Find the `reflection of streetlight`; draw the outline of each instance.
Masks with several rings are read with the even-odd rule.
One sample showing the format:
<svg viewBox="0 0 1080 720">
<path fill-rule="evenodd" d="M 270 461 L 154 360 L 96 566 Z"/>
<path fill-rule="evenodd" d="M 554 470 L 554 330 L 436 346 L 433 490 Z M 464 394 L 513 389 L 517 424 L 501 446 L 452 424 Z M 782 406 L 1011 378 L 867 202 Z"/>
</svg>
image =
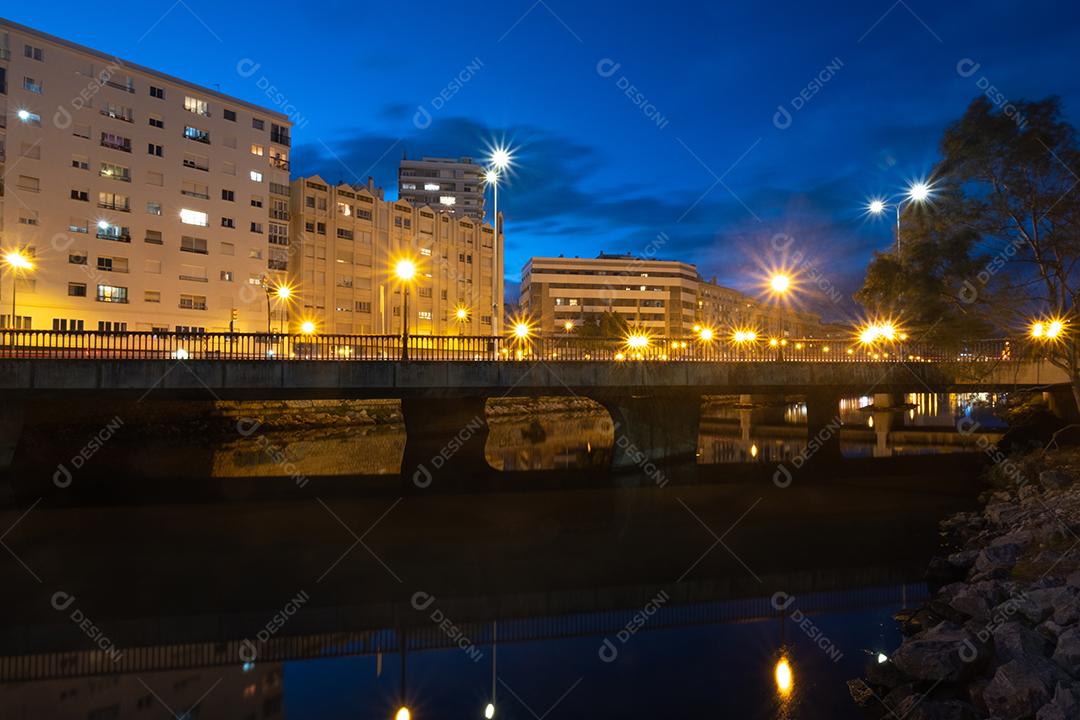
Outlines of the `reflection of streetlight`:
<svg viewBox="0 0 1080 720">
<path fill-rule="evenodd" d="M 488 703 L 485 708 L 484 712 L 484 716 L 487 720 L 491 720 L 495 715 L 495 708 L 494 704 Z"/>
<path fill-rule="evenodd" d="M 917 181 L 910 184 L 902 197 L 893 201 L 880 198 L 874 198 L 867 204 L 867 211 L 874 215 L 881 215 L 891 207 L 895 208 L 897 233 L 896 248 L 899 252 L 900 242 L 901 212 L 905 203 L 922 203 L 929 200 L 933 190 L 931 184 L 925 181 Z"/>
<path fill-rule="evenodd" d="M 408 352 L 409 336 L 408 332 L 409 318 L 409 312 L 408 305 L 411 282 L 416 275 L 416 266 L 414 262 L 408 259 L 401 259 L 395 265 L 395 275 L 403 285 L 403 300 L 402 347 L 401 358 L 403 362 L 408 361 Z"/>
<path fill-rule="evenodd" d="M 12 280 L 12 306 L 11 327 L 12 331 L 16 329 L 16 301 L 17 275 L 20 270 L 28 272 L 33 270 L 34 266 L 29 257 L 19 250 L 15 250 L 7 253 L 3 256 L 4 263 L 10 268 Z M 12 337 L 12 343 L 14 343 L 14 334 Z"/>
<path fill-rule="evenodd" d="M 410 720 L 411 715 L 409 710 L 406 706 L 401 706 L 398 710 L 395 716 L 395 720 Z"/>
<path fill-rule="evenodd" d="M 782 658 L 776 663 L 774 674 L 777 690 L 783 696 L 790 694 L 793 686 L 793 673 L 787 658 Z"/>
</svg>

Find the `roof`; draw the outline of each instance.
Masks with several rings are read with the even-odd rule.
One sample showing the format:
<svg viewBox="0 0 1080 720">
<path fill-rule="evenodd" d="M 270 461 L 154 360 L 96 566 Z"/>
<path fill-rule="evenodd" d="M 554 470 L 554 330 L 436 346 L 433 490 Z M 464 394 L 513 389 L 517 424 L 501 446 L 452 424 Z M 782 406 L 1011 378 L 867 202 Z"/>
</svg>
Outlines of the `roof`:
<svg viewBox="0 0 1080 720">
<path fill-rule="evenodd" d="M 287 115 L 235 97 L 120 58 L 73 42 L 0 17 L 0 26 L 61 46 L 73 51 L 89 55 L 108 62 L 119 62 L 124 67 L 142 73 L 153 76 L 174 84 L 188 87 L 201 93 L 236 105 L 245 107 L 287 123 L 292 123 Z"/>
</svg>

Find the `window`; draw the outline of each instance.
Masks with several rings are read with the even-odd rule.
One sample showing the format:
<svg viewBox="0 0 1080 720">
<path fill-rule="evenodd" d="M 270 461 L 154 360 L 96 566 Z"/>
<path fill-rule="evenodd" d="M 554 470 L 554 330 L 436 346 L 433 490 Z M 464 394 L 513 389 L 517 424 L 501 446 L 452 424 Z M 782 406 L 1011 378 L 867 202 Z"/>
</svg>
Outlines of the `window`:
<svg viewBox="0 0 1080 720">
<path fill-rule="evenodd" d="M 156 202 L 147 202 L 146 208 L 148 214 L 162 216 L 162 207 L 160 203 Z"/>
<path fill-rule="evenodd" d="M 53 318 L 53 331 L 77 331 L 82 332 L 85 328 L 84 320 L 66 319 L 59 319 Z M 83 295 L 85 297 L 85 291 Z"/>
<path fill-rule="evenodd" d="M 208 186 L 205 184 L 185 180 L 182 183 L 181 194 L 201 199 L 208 200 L 209 196 Z"/>
<path fill-rule="evenodd" d="M 456 205 L 456 196 L 440 196 L 440 203 L 444 205 Z"/>
<path fill-rule="evenodd" d="M 84 218 L 83 219 L 73 218 L 69 222 L 69 232 L 84 234 L 88 233 L 88 220 Z"/>
<path fill-rule="evenodd" d="M 430 321 L 432 318 L 432 313 L 429 311 L 422 311 L 424 310 L 418 312 L 418 318 L 422 320 L 426 320 Z"/>
<path fill-rule="evenodd" d="M 150 290 L 144 292 L 144 301 L 148 303 L 161 303 L 161 295 L 160 291 L 148 291 Z"/>
<path fill-rule="evenodd" d="M 99 192 L 98 207 L 125 212 L 130 212 L 129 198 L 124 194 L 109 192 Z"/>
<path fill-rule="evenodd" d="M 72 189 L 70 193 L 71 199 L 84 202 L 88 202 L 89 197 L 89 191 L 80 189 Z"/>
<path fill-rule="evenodd" d="M 206 310 L 207 308 L 205 296 L 189 295 L 181 295 L 180 300 L 179 307 L 185 309 Z"/>
<path fill-rule="evenodd" d="M 271 142 L 277 143 L 286 146 L 290 145 L 289 127 L 285 126 L 281 126 L 271 123 Z"/>
<path fill-rule="evenodd" d="M 106 132 L 102 132 L 100 144 L 104 147 L 125 152 L 131 152 L 131 143 L 130 139 L 116 134 Z"/>
<path fill-rule="evenodd" d="M 236 174 L 236 166 L 234 162 L 226 161 L 222 163 L 222 172 L 223 174 L 235 176 Z"/>
<path fill-rule="evenodd" d="M 231 256 L 235 255 L 235 245 L 232 243 L 222 242 L 220 251 L 222 256 Z"/>
<path fill-rule="evenodd" d="M 221 192 L 221 196 L 222 200 L 233 202 L 235 199 L 234 195 L 234 191 L 230 190 L 223 189 Z"/>
<path fill-rule="evenodd" d="M 421 298 L 432 298 L 432 288 L 428 287 L 418 287 L 418 296 Z"/>
<path fill-rule="evenodd" d="M 254 182 L 259 182 L 260 184 L 263 180 L 263 176 L 262 173 L 254 170 L 252 170 L 249 174 L 250 179 Z"/>
<path fill-rule="evenodd" d="M 91 129 L 90 125 L 76 124 L 73 127 L 73 136 L 85 139 L 90 139 L 91 135 Z"/>
<path fill-rule="evenodd" d="M 24 77 L 23 85 L 23 89 L 36 94 L 41 94 L 43 90 L 41 81 L 30 77 Z"/>
<path fill-rule="evenodd" d="M 185 126 L 183 135 L 188 139 L 202 143 L 209 144 L 210 142 L 210 136 L 208 131 L 192 126 Z"/>
<path fill-rule="evenodd" d="M 41 48 L 26 44 L 24 47 L 24 57 L 43 62 L 44 50 Z"/>
<path fill-rule="evenodd" d="M 370 314 L 371 310 L 371 301 L 355 301 L 355 308 L 356 312 L 361 313 L 366 313 Z"/>
<path fill-rule="evenodd" d="M 128 303 L 128 288 L 123 287 L 100 284 L 97 287 L 97 301 L 111 303 Z"/>
<path fill-rule="evenodd" d="M 150 244 L 163 245 L 163 235 L 161 231 L 153 230 L 146 230 L 145 242 Z"/>
<path fill-rule="evenodd" d="M 338 228 L 336 232 L 339 239 L 349 240 L 350 241 L 354 239 L 354 234 L 352 230 L 348 230 L 343 228 Z"/>
<path fill-rule="evenodd" d="M 432 253 L 431 248 L 420 248 L 420 255 L 423 256 L 431 256 Z"/>
<path fill-rule="evenodd" d="M 78 265 L 87 265 L 87 255 L 86 251 L 76 251 L 69 254 L 69 258 L 68 260 L 69 264 Z"/>
<path fill-rule="evenodd" d="M 285 246 L 289 245 L 288 226 L 278 223 L 269 223 L 269 231 L 268 242 L 272 244 Z"/>
<path fill-rule="evenodd" d="M 235 228 L 235 219 L 227 217 L 221 217 L 221 223 L 222 227 L 231 228 Z"/>
<path fill-rule="evenodd" d="M 205 227 L 208 226 L 208 214 L 204 212 L 185 208 L 180 211 L 180 218 L 183 223 L 191 225 L 196 225 Z"/>
<path fill-rule="evenodd" d="M 111 321 L 98 321 L 98 332 L 127 332 L 127 322 Z"/>
<path fill-rule="evenodd" d="M 20 210 L 18 223 L 21 224 L 35 226 L 39 224 L 39 215 L 37 211 L 31 210 Z"/>
<path fill-rule="evenodd" d="M 208 254 L 208 244 L 206 239 L 187 236 L 183 236 L 181 240 L 181 251 L 200 254 Z"/>
<path fill-rule="evenodd" d="M 265 124 L 263 120 L 257 118 L 253 118 L 252 125 L 253 129 L 261 130 L 265 130 Z"/>
<path fill-rule="evenodd" d="M 83 155 L 73 155 L 72 157 L 71 166 L 76 169 L 85 170 L 89 170 L 89 164 L 88 157 Z"/>
<path fill-rule="evenodd" d="M 324 235 L 326 234 L 326 224 L 321 222 L 317 222 L 316 227 L 317 233 Z"/>
<path fill-rule="evenodd" d="M 17 187 L 22 190 L 35 193 L 40 191 L 40 179 L 36 177 L 31 176 L 19 175 L 17 183 Z"/>
<path fill-rule="evenodd" d="M 262 157 L 264 154 L 264 147 L 260 144 L 252 144 L 250 150 L 251 154 Z"/>
<path fill-rule="evenodd" d="M 250 203 L 252 207 L 262 208 L 264 202 L 262 196 L 252 195 Z"/>
<path fill-rule="evenodd" d="M 151 274 L 161 274 L 162 270 L 162 264 L 160 260 L 148 260 L 150 259 L 144 261 L 144 272 Z"/>
<path fill-rule="evenodd" d="M 68 283 L 68 296 L 75 297 L 86 297 L 87 293 L 87 285 L 84 283 Z"/>
<path fill-rule="evenodd" d="M 233 280 L 233 272 L 226 270 L 222 270 L 219 274 L 219 278 L 221 281 L 232 282 Z"/>
<path fill-rule="evenodd" d="M 124 182 L 131 182 L 130 170 L 126 167 L 105 162 L 100 164 L 99 176 Z"/>
<path fill-rule="evenodd" d="M 22 109 L 17 112 L 18 119 L 25 124 L 41 127 L 41 118 L 39 114 L 31 112 L 24 109 Z"/>
<path fill-rule="evenodd" d="M 184 109 L 192 113 L 204 116 L 210 116 L 208 102 L 186 95 L 184 103 Z"/>
<path fill-rule="evenodd" d="M 102 108 L 101 114 L 110 117 L 114 119 L 118 119 L 129 122 L 133 122 L 134 114 L 134 110 L 129 107 L 106 102 Z"/>
<path fill-rule="evenodd" d="M 165 90 L 162 88 L 153 86 L 149 86 L 149 96 L 159 99 L 165 99 Z"/>
<path fill-rule="evenodd" d="M 235 122 L 237 117 L 235 111 L 228 109 L 223 109 L 223 116 L 225 120 Z"/>
<path fill-rule="evenodd" d="M 154 115 L 150 115 L 148 119 L 148 123 L 150 126 L 162 129 L 164 128 L 164 123 L 160 116 Z"/>
<path fill-rule="evenodd" d="M 148 154 L 154 156 L 159 157 L 163 157 L 163 147 L 160 145 L 152 143 L 148 143 Z"/>
<path fill-rule="evenodd" d="M 209 158 L 206 156 L 185 152 L 183 159 L 183 165 L 188 168 L 199 170 L 204 172 L 209 170 Z"/>
<path fill-rule="evenodd" d="M 154 171 L 150 171 L 147 175 L 147 182 L 151 185 L 160 187 L 164 185 L 164 177 L 163 173 Z"/>
<path fill-rule="evenodd" d="M 263 232 L 263 228 L 262 223 L 252 221 L 250 224 L 250 232 L 262 234 Z"/>
<path fill-rule="evenodd" d="M 313 209 L 315 208 L 315 200 L 314 196 L 305 196 L 305 207 Z"/>
</svg>

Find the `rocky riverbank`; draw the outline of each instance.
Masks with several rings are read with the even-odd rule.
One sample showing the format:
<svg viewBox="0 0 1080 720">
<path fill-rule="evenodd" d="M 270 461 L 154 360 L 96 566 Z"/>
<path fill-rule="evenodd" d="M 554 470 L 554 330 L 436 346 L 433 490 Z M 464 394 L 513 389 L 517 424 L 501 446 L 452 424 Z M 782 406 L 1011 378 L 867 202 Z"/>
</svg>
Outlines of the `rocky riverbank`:
<svg viewBox="0 0 1080 720">
<path fill-rule="evenodd" d="M 942 523 L 942 534 L 952 553 L 933 559 L 927 573 L 932 598 L 920 608 L 897 614 L 905 639 L 891 657 L 871 660 L 864 678 L 848 681 L 852 696 L 870 717 L 894 717 L 906 720 L 965 720 L 977 718 L 1055 720 L 1080 719 L 1080 450 L 1068 449 L 999 460 L 990 472 L 991 489 L 983 493 L 981 510 L 954 515 Z"/>
</svg>

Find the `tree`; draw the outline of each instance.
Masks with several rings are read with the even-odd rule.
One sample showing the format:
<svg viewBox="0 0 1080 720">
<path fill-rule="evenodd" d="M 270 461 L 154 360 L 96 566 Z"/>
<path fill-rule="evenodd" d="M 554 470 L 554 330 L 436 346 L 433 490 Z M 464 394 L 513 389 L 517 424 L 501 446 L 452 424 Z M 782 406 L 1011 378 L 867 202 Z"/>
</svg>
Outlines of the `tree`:
<svg viewBox="0 0 1080 720">
<path fill-rule="evenodd" d="M 964 115 L 947 129 L 941 143 L 942 158 L 933 172 L 935 195 L 926 206 L 907 204 L 903 216 L 903 234 L 900 252 L 875 256 L 857 298 L 872 309 L 901 307 L 934 334 L 970 338 L 987 327 L 1009 335 L 1025 329 L 1032 318 L 1058 318 L 1074 322 L 1080 290 L 1080 153 L 1075 129 L 1063 119 L 1059 98 L 1014 102 L 1001 110 L 982 97 L 971 103 Z M 1051 363 L 1066 370 L 1072 380 L 1074 398 L 1080 407 L 1080 370 L 1075 333 L 1069 333 L 1044 348 Z"/>
</svg>

